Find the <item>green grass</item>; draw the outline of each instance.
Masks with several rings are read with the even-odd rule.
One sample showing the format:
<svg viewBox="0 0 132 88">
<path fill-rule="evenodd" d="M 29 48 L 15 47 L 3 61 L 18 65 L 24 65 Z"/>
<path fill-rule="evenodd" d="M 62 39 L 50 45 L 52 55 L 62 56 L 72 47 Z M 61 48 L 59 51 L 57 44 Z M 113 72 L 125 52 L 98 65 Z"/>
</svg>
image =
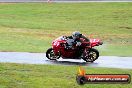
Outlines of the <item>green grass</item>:
<svg viewBox="0 0 132 88">
<path fill-rule="evenodd" d="M 132 56 L 132 45 L 122 45 L 118 44 L 120 45 L 108 44 L 104 44 L 103 46 L 95 47 L 100 51 L 100 55 L 104 55 L 109 56 L 109 55 L 118 56 Z"/>
<path fill-rule="evenodd" d="M 76 83 L 76 75 L 78 71 L 78 66 L 63 66 L 57 65 L 59 66 L 53 65 L 34 65 L 20 64 L 16 64 L 0 63 L 0 88 L 63 88 L 61 87 L 66 88 L 131 88 L 132 84 L 132 83 L 128 84 L 88 84 L 81 86 Z M 102 68 L 84 67 L 86 71 L 87 74 L 130 74 L 132 77 L 132 70 L 126 69 L 122 69 Z"/>
<path fill-rule="evenodd" d="M 131 51 L 132 53 L 132 12 L 132 3 L 16 3 L 12 3 L 6 4 L 0 4 L 0 51 L 12 51 L 39 52 L 45 52 L 50 46 L 51 48 L 51 41 L 56 38 L 62 35 L 69 35 L 74 31 L 79 31 L 88 36 L 91 34 L 94 35 L 94 38 L 99 38 L 103 40 L 105 44 L 101 47 L 106 47 L 104 51 L 104 48 L 99 48 L 101 55 L 107 55 L 128 56 L 132 56 Z"/>
</svg>

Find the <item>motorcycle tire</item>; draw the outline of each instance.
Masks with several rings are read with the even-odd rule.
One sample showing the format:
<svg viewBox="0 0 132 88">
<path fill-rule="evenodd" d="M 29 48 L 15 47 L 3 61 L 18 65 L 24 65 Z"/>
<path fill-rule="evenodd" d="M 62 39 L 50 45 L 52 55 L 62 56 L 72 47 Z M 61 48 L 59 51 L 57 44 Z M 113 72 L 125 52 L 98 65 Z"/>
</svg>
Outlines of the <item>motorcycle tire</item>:
<svg viewBox="0 0 132 88">
<path fill-rule="evenodd" d="M 60 58 L 60 55 L 56 56 L 53 51 L 53 48 L 49 48 L 46 52 L 46 57 L 51 60 L 55 60 Z M 49 56 L 49 54 L 50 54 L 50 55 Z"/>
<path fill-rule="evenodd" d="M 89 55 L 86 57 L 84 56 L 83 60 L 87 62 L 94 62 L 97 58 L 98 60 L 99 55 L 99 51 L 97 49 L 91 48 L 89 51 Z M 95 55 L 97 56 L 92 56 Z"/>
</svg>

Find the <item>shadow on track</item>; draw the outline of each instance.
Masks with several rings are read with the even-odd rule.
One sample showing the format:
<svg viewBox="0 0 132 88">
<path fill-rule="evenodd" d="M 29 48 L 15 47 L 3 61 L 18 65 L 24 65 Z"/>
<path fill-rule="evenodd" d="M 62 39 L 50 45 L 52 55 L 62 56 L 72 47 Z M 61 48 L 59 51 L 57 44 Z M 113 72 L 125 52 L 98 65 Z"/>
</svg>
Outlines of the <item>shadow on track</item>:
<svg viewBox="0 0 132 88">
<path fill-rule="evenodd" d="M 67 61 L 63 61 L 51 60 L 53 61 L 49 60 L 46 60 L 47 63 L 50 64 L 63 65 L 75 65 L 88 66 L 94 66 L 98 64 L 98 63 L 85 62 L 75 62 Z"/>
</svg>

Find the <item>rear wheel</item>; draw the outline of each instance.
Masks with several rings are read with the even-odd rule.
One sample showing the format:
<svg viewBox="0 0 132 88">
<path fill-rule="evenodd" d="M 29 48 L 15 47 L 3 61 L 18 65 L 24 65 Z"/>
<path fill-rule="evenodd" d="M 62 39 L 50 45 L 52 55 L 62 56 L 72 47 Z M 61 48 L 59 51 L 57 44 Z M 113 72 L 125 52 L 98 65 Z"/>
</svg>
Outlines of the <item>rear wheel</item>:
<svg viewBox="0 0 132 88">
<path fill-rule="evenodd" d="M 99 54 L 98 50 L 97 50 L 93 48 L 91 49 L 88 51 L 87 50 L 88 54 L 85 54 L 84 58 L 82 59 L 85 60 L 87 62 L 94 62 L 97 58 L 98 60 Z"/>
<path fill-rule="evenodd" d="M 46 53 L 46 57 L 51 60 L 55 60 L 60 58 L 60 55 L 55 55 L 53 49 L 51 48 L 49 48 Z"/>
</svg>

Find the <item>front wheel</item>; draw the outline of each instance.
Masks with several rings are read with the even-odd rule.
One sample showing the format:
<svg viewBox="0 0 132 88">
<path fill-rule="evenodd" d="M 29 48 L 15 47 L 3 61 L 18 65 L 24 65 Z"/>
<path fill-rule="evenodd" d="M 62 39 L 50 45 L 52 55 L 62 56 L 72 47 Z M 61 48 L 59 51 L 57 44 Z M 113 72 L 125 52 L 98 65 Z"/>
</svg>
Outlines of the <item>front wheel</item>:
<svg viewBox="0 0 132 88">
<path fill-rule="evenodd" d="M 87 55 L 86 53 L 83 59 L 84 60 L 87 62 L 94 62 L 97 58 L 98 60 L 99 55 L 99 51 L 93 48 L 91 48 L 88 52 L 87 50 Z"/>
<path fill-rule="evenodd" d="M 55 55 L 53 49 L 54 48 L 49 48 L 46 52 L 46 57 L 51 60 L 55 60 L 60 58 L 60 55 Z"/>
</svg>

